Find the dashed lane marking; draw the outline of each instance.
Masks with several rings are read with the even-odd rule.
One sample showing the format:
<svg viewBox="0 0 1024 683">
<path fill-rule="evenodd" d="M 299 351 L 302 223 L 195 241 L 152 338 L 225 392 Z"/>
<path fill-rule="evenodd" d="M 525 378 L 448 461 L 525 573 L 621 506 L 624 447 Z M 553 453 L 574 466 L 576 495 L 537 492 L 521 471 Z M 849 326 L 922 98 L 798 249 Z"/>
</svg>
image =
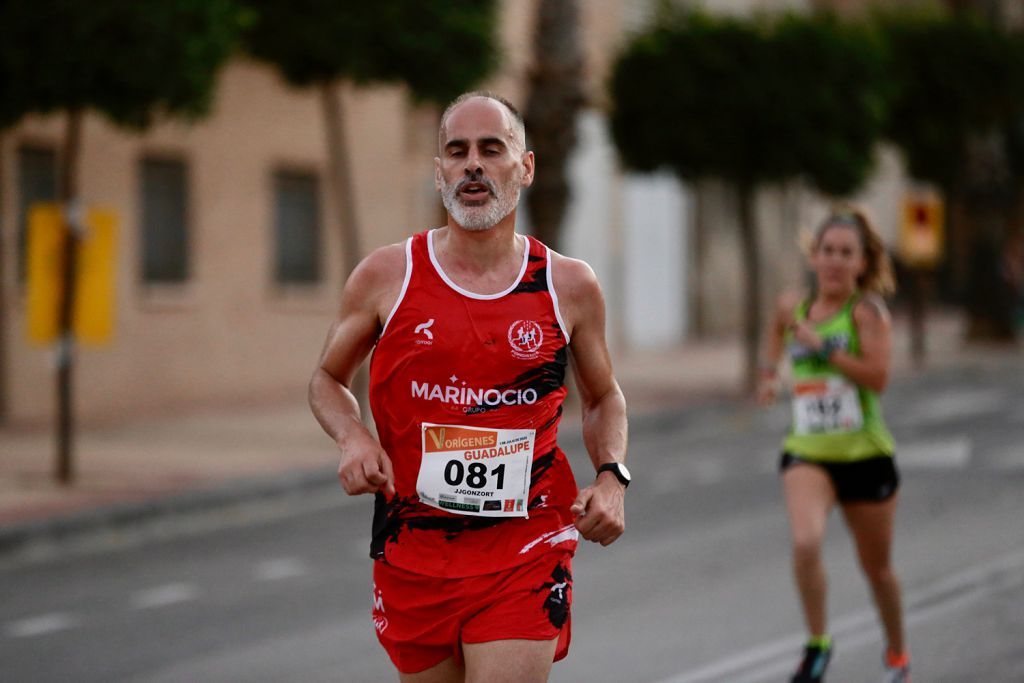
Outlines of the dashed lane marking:
<svg viewBox="0 0 1024 683">
<path fill-rule="evenodd" d="M 254 577 L 261 581 L 272 581 L 293 578 L 308 574 L 308 569 L 303 561 L 295 557 L 283 557 L 266 560 L 258 563 L 254 570 Z"/>
<path fill-rule="evenodd" d="M 948 470 L 965 468 L 970 462 L 973 448 L 971 440 L 966 435 L 939 440 L 901 442 L 897 444 L 896 459 L 897 465 L 903 469 L 915 469 L 919 470 L 932 469 Z"/>
<path fill-rule="evenodd" d="M 711 485 L 719 483 L 725 479 L 727 474 L 727 469 L 724 463 L 719 460 L 700 460 L 693 463 L 692 470 L 692 481 L 699 485 Z"/>
<path fill-rule="evenodd" d="M 919 399 L 902 414 L 894 414 L 892 421 L 904 425 L 939 424 L 994 413 L 1005 407 L 1006 399 L 1002 391 L 995 389 L 950 391 Z"/>
<path fill-rule="evenodd" d="M 6 634 L 11 637 L 24 638 L 41 636 L 72 628 L 77 625 L 77 619 L 68 613 L 50 613 L 27 618 L 8 623 L 5 628 Z"/>
<path fill-rule="evenodd" d="M 164 585 L 151 588 L 136 593 L 132 596 L 131 603 L 135 609 L 149 609 L 162 607 L 198 599 L 199 593 L 199 588 L 193 584 L 185 583 L 170 583 Z"/>
<path fill-rule="evenodd" d="M 1024 443 L 1019 443 L 1010 444 L 999 450 L 989 454 L 987 460 L 994 469 L 1006 472 L 1018 470 L 1024 470 Z"/>
</svg>

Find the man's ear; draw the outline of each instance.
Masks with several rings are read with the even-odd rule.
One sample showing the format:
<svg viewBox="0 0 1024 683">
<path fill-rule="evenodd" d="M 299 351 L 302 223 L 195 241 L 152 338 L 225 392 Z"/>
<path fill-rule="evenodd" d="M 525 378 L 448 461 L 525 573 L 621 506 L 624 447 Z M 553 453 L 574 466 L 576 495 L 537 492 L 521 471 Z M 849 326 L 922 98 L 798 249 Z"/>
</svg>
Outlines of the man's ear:
<svg viewBox="0 0 1024 683">
<path fill-rule="evenodd" d="M 434 160 L 435 182 L 435 188 L 439 193 L 442 188 L 442 182 L 441 163 L 439 158 L 435 156 Z"/>
<path fill-rule="evenodd" d="M 534 153 L 532 151 L 528 151 L 523 154 L 522 162 L 524 169 L 523 179 L 521 185 L 524 187 L 529 187 L 532 183 L 534 179 L 535 163 Z"/>
</svg>

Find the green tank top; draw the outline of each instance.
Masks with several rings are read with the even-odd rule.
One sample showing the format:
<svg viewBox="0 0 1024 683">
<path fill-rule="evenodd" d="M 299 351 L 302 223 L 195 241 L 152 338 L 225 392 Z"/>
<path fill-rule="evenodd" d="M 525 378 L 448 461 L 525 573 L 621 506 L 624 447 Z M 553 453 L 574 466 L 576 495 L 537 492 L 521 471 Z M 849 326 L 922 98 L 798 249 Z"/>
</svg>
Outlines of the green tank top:
<svg viewBox="0 0 1024 683">
<path fill-rule="evenodd" d="M 783 445 L 784 450 L 804 459 L 837 462 L 852 462 L 882 455 L 892 455 L 895 449 L 894 441 L 883 420 L 877 393 L 857 385 L 832 364 L 795 340 L 791 332 L 786 332 L 786 346 L 792 362 L 793 386 L 793 423 Z M 862 296 L 856 292 L 835 315 L 813 326 L 822 339 L 834 339 L 837 347 L 855 356 L 860 354 L 860 346 L 853 318 L 853 309 Z M 811 302 L 804 300 L 793 313 L 798 322 L 806 319 Z"/>
</svg>

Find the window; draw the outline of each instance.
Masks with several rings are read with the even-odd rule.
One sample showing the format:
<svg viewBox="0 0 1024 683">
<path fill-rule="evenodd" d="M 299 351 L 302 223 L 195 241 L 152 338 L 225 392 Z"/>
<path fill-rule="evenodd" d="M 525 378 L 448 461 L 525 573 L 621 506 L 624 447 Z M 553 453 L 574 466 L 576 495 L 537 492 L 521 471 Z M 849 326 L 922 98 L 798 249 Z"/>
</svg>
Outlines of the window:
<svg viewBox="0 0 1024 683">
<path fill-rule="evenodd" d="M 147 158 L 142 161 L 141 173 L 142 237 L 142 278 L 145 283 L 183 283 L 189 276 L 188 241 L 188 176 L 186 164 L 179 160 Z"/>
<path fill-rule="evenodd" d="M 57 200 L 57 172 L 55 151 L 47 148 L 25 146 L 18 149 L 17 156 L 18 176 L 17 270 L 19 282 L 24 282 L 27 276 L 28 217 L 32 204 L 39 202 L 52 202 Z"/>
<path fill-rule="evenodd" d="M 279 171 L 274 174 L 275 202 L 275 252 L 274 277 L 277 284 L 314 284 L 320 281 L 320 215 L 318 181 L 315 174 L 286 171 Z"/>
</svg>

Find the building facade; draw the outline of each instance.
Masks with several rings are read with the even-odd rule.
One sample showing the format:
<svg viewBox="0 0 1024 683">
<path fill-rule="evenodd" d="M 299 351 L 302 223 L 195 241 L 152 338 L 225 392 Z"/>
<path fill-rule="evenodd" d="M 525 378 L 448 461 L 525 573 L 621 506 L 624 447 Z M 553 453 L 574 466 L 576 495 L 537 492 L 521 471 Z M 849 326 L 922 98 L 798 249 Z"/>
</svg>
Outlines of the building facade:
<svg viewBox="0 0 1024 683">
<path fill-rule="evenodd" d="M 342 260 L 336 205 L 328 184 L 326 146 L 321 103 L 315 91 L 290 89 L 269 67 L 239 58 L 222 71 L 210 116 L 192 125 L 166 121 L 141 134 L 120 130 L 93 113 L 85 116 L 81 164 L 81 194 L 86 205 L 112 209 L 119 218 L 114 336 L 108 345 L 79 348 L 76 356 L 75 407 L 83 422 L 114 420 L 171 410 L 286 399 L 304 400 L 305 387 L 340 299 Z M 28 341 L 24 254 L 28 207 L 57 197 L 58 162 L 64 135 L 64 116 L 30 117 L 0 135 L 0 411 L 3 424 L 28 425 L 49 421 L 54 413 L 55 350 Z M 355 186 L 354 203 L 364 251 L 398 241 L 417 231 L 438 225 L 443 215 L 432 181 L 439 111 L 412 105 L 400 87 L 347 88 L 342 92 Z M 523 103 L 535 2 L 512 0 L 501 5 L 500 30 L 502 68 L 485 86 Z M 589 90 L 598 94 L 621 29 L 620 2 L 600 0 L 581 4 Z"/>
</svg>

